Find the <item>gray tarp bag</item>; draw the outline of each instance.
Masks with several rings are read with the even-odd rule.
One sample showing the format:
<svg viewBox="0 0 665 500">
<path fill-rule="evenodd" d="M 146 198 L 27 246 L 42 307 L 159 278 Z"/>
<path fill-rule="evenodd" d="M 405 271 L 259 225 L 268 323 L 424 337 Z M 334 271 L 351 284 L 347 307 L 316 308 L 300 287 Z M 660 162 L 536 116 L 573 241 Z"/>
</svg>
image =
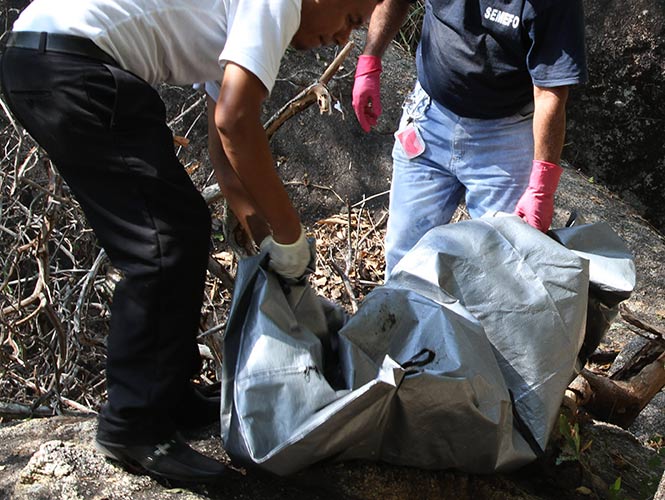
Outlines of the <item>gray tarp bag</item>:
<svg viewBox="0 0 665 500">
<path fill-rule="evenodd" d="M 575 213 L 568 222 L 567 227 L 550 231 L 551 236 L 578 255 L 588 260 L 590 264 L 589 276 L 590 280 L 585 337 L 579 356 L 581 364 L 592 354 L 619 313 L 619 304 L 631 296 L 636 280 L 636 271 L 632 254 L 617 234 L 612 231 L 606 223 L 585 224 Z"/>
<path fill-rule="evenodd" d="M 317 296 L 305 281 L 287 285 L 265 267 L 265 255 L 241 261 L 223 349 L 222 436 L 226 450 L 236 460 L 251 463 L 278 474 L 288 474 L 324 459 L 367 459 L 431 469 L 454 468 L 479 473 L 513 469 L 531 461 L 545 448 L 566 387 L 575 374 L 577 356 L 584 336 L 589 280 L 589 261 L 513 216 L 469 220 L 432 229 L 397 265 L 390 280 L 365 297 L 357 313 L 348 319 L 334 306 Z M 585 258 L 594 252 L 592 241 L 584 246 Z M 614 255 L 629 255 L 624 245 Z M 619 272 L 629 275 L 620 261 Z"/>
</svg>

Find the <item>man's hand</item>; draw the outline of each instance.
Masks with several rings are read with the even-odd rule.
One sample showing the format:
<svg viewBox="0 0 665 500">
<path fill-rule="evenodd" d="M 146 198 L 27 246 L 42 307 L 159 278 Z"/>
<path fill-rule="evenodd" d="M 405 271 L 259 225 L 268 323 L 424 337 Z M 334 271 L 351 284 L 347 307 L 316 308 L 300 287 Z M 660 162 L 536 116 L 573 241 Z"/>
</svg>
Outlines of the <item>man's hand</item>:
<svg viewBox="0 0 665 500">
<path fill-rule="evenodd" d="M 277 242 L 270 236 L 266 237 L 260 244 L 261 252 L 266 251 L 270 257 L 269 265 L 271 269 L 283 277 L 295 279 L 302 277 L 311 259 L 310 248 L 304 230 L 301 226 L 301 232 L 299 237 L 294 243 L 288 244 L 281 244 Z"/>
<path fill-rule="evenodd" d="M 382 69 L 380 57 L 368 55 L 360 55 L 358 60 L 352 96 L 352 104 L 360 125 L 365 132 L 369 132 L 371 127 L 375 126 L 382 111 L 380 99 L 380 76 Z"/>
<path fill-rule="evenodd" d="M 546 232 L 550 227 L 553 215 L 554 205 L 554 195 L 558 185 L 559 180 L 563 170 L 559 165 L 534 159 L 529 184 L 525 192 L 519 200 L 515 209 L 515 214 L 519 216 L 529 224 L 542 232 Z"/>
</svg>

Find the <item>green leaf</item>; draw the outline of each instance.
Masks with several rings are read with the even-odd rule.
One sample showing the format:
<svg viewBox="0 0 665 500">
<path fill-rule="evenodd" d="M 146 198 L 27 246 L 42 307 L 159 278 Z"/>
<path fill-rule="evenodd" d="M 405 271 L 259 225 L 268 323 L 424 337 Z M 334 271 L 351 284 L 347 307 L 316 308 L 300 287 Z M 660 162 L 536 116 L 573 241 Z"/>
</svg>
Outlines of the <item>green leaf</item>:
<svg viewBox="0 0 665 500">
<path fill-rule="evenodd" d="M 621 490 L 621 476 L 618 476 L 614 483 L 610 487 L 610 491 L 617 491 L 617 492 Z"/>
<path fill-rule="evenodd" d="M 564 436 L 569 432 L 568 418 L 562 412 L 559 416 L 559 429 L 560 433 Z"/>
<path fill-rule="evenodd" d="M 624 495 L 622 494 L 621 483 L 621 475 L 615 481 L 609 488 L 608 494 L 609 492 L 608 498 L 611 500 L 624 500 Z"/>
</svg>

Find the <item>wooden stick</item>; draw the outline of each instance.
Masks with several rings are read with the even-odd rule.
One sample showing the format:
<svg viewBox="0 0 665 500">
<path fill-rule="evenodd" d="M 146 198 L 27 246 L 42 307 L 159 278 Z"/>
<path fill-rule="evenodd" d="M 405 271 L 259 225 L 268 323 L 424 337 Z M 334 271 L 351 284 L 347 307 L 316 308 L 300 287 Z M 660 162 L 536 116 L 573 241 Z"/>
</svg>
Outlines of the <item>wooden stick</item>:
<svg viewBox="0 0 665 500">
<path fill-rule="evenodd" d="M 50 417 L 54 415 L 53 409 L 46 406 L 42 406 L 33 409 L 31 406 L 17 403 L 0 402 L 0 417 L 7 418 L 17 418 L 40 417 Z"/>
<path fill-rule="evenodd" d="M 330 253 L 329 258 L 330 264 L 334 271 L 339 275 L 342 280 L 343 284 L 351 303 L 352 312 L 355 314 L 358 310 L 358 302 L 348 277 L 345 273 L 336 263 L 332 254 L 332 248 L 330 248 Z"/>
<path fill-rule="evenodd" d="M 87 274 L 78 298 L 73 319 L 74 332 L 77 336 L 81 331 L 80 325 L 81 325 L 80 317 L 83 310 L 83 304 L 89 293 L 94 282 L 94 279 L 97 275 L 102 265 L 106 260 L 106 252 L 102 249 L 98 254 L 91 268 Z"/>
<path fill-rule="evenodd" d="M 329 112 L 330 108 L 330 96 L 326 86 L 334 74 L 336 73 L 354 45 L 353 41 L 350 40 L 324 72 L 318 81 L 309 86 L 284 105 L 265 123 L 264 127 L 269 140 L 283 123 L 296 114 L 302 111 L 318 100 L 320 113 Z"/>
<path fill-rule="evenodd" d="M 623 303 L 619 308 L 622 319 L 630 324 L 655 335 L 665 344 L 665 330 L 661 329 L 650 324 L 640 319 Z"/>
<path fill-rule="evenodd" d="M 581 370 L 580 376 L 569 386 L 566 396 L 575 401 L 577 405 L 583 407 L 592 414 L 595 418 L 627 428 L 631 425 L 644 408 L 665 385 L 665 343 L 663 330 L 640 319 L 623 304 L 620 308 L 622 318 L 628 323 L 655 335 L 651 340 L 626 362 L 624 366 L 610 377 L 603 376 L 586 369 Z"/>
<path fill-rule="evenodd" d="M 234 279 L 228 271 L 214 258 L 211 255 L 208 260 L 208 264 L 207 268 L 209 272 L 219 279 L 224 287 L 232 294 L 234 287 Z"/>
<path fill-rule="evenodd" d="M 627 428 L 632 424 L 642 410 L 665 385 L 665 352 L 654 361 L 646 366 L 638 373 L 627 381 L 615 380 L 596 374 L 586 369 L 582 370 L 581 374 L 588 383 L 588 388 L 581 388 L 578 406 L 583 406 L 596 418 Z"/>
</svg>

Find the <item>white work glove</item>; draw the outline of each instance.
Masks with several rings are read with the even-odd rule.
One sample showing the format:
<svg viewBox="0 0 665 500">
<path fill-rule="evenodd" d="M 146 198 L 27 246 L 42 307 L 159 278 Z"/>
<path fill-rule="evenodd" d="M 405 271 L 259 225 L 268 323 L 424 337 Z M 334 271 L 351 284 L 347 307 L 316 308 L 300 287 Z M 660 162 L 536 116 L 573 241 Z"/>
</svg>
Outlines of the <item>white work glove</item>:
<svg viewBox="0 0 665 500">
<path fill-rule="evenodd" d="M 273 240 L 272 236 L 268 236 L 261 242 L 260 246 L 261 252 L 266 251 L 270 256 L 269 267 L 283 277 L 295 279 L 302 277 L 311 259 L 310 248 L 304 230 L 301 226 L 301 232 L 299 237 L 293 244 L 281 244 Z"/>
</svg>

